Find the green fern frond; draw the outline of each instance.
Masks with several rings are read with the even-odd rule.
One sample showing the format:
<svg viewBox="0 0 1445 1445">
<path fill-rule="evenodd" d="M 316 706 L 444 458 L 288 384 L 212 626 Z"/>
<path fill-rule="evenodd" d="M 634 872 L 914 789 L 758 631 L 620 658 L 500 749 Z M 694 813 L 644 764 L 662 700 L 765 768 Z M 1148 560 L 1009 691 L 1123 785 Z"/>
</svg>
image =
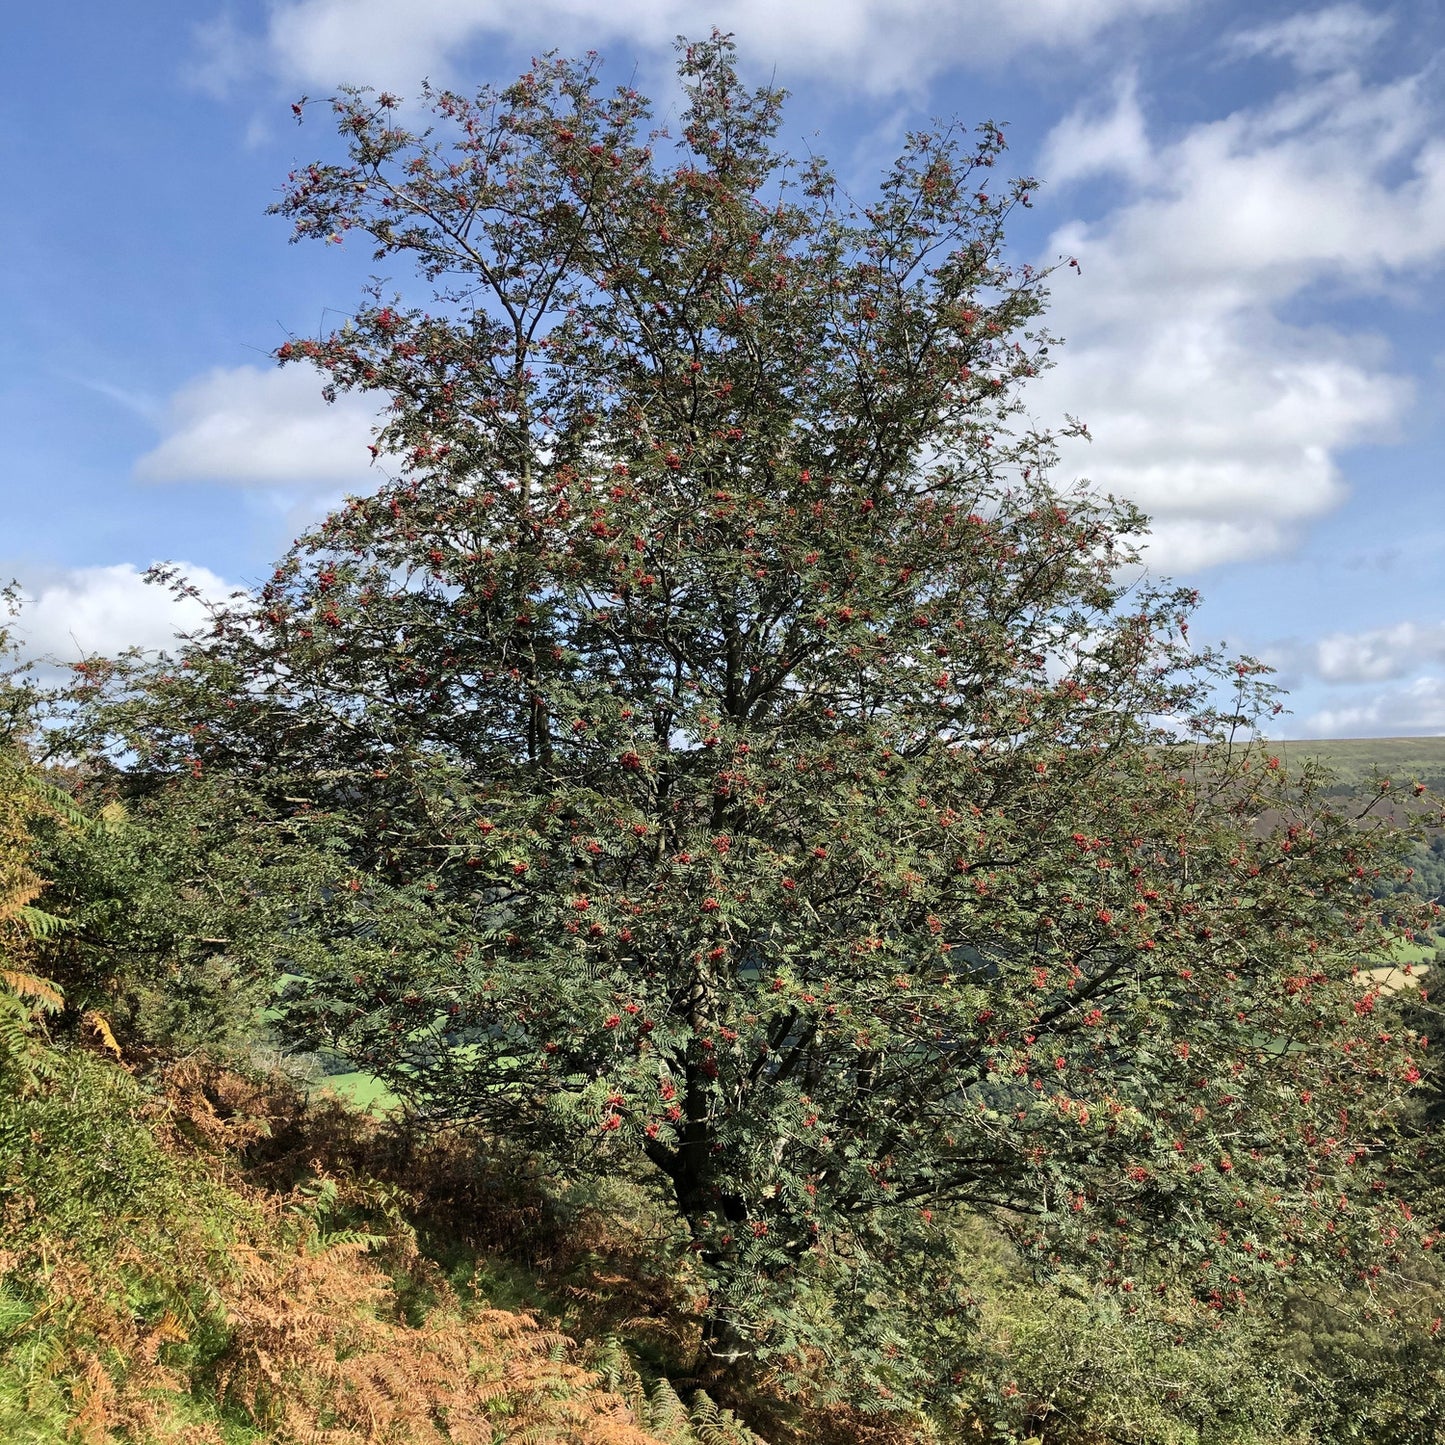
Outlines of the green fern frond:
<svg viewBox="0 0 1445 1445">
<path fill-rule="evenodd" d="M 608 1335 L 593 1347 L 586 1360 L 587 1366 L 599 1376 L 607 1389 L 622 1397 L 639 1421 L 646 1419 L 647 1401 L 646 1384 L 621 1340 L 615 1335 Z"/>
<path fill-rule="evenodd" d="M 668 1445 L 693 1445 L 693 1434 L 688 1410 L 670 1383 L 663 1377 L 653 1383 L 648 1395 L 644 1415 L 644 1427 Z"/>
<path fill-rule="evenodd" d="M 75 830 L 84 833 L 113 831 L 125 822 L 124 806 L 117 803 L 106 805 L 98 818 L 84 812 L 68 792 L 33 771 L 24 771 L 18 778 L 19 786 Z"/>
<path fill-rule="evenodd" d="M 699 1445 L 763 1445 L 760 1439 L 738 1419 L 730 1409 L 723 1409 L 704 1392 L 699 1389 L 693 1397 L 690 1423 Z"/>
<path fill-rule="evenodd" d="M 352 1228 L 335 1230 L 318 1234 L 315 1243 L 316 1250 L 320 1251 L 335 1248 L 349 1247 L 366 1251 L 377 1249 L 388 1242 L 389 1236 Z"/>
<path fill-rule="evenodd" d="M 0 1078 L 8 1089 L 17 1089 L 22 1095 L 54 1075 L 55 1054 L 37 1034 L 35 1010 L 14 993 L 0 992 Z"/>
<path fill-rule="evenodd" d="M 31 1033 L 29 1012 L 19 1005 L 19 1001 L 12 996 L 0 995 L 0 1060 L 11 1060 L 23 1056 L 33 1044 L 33 1037 Z"/>
<path fill-rule="evenodd" d="M 60 933 L 73 929 L 75 925 L 73 920 L 54 915 L 31 905 L 23 905 L 15 910 L 14 916 L 26 929 L 32 938 L 39 940 L 46 940 Z"/>
</svg>

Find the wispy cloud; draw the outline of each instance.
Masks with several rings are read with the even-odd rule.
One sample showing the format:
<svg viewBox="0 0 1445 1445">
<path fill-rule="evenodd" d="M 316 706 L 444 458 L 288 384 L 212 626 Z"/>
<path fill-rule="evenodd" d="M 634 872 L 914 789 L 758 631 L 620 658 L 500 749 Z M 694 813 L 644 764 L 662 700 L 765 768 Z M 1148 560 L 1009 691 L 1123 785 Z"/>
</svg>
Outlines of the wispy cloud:
<svg viewBox="0 0 1445 1445">
<path fill-rule="evenodd" d="M 193 46 L 180 78 L 188 87 L 216 99 L 225 98 L 258 72 L 266 68 L 269 57 L 268 45 L 264 37 L 245 31 L 230 14 L 223 13 L 196 23 L 192 32 Z"/>
<path fill-rule="evenodd" d="M 104 397 L 126 412 L 157 426 L 162 421 L 163 408 L 152 395 L 122 386 L 108 379 L 63 371 L 59 373 L 63 380 Z"/>
<path fill-rule="evenodd" d="M 1263 56 L 1286 60 L 1304 73 L 1319 73 L 1351 67 L 1380 42 L 1394 24 L 1389 14 L 1368 10 L 1357 4 L 1348 3 L 1329 6 L 1315 11 L 1304 11 L 1277 22 L 1236 32 L 1225 42 L 1234 55 Z"/>
<path fill-rule="evenodd" d="M 934 76 L 948 69 L 991 65 L 1025 50 L 1061 50 L 1088 44 L 1119 22 L 1187 8 L 1194 0 L 1015 0 L 1004 6 L 973 0 L 720 0 L 704 12 L 688 0 L 419 0 L 281 0 L 271 8 L 265 42 L 268 65 L 280 77 L 302 85 L 333 86 L 344 81 L 414 85 L 420 77 L 446 78 L 460 54 L 480 42 L 502 38 L 521 47 L 579 49 L 621 42 L 665 56 L 679 32 L 700 37 L 713 25 L 735 32 L 750 58 L 783 66 L 795 77 L 818 76 L 877 95 L 917 91 Z M 196 67 L 205 84 L 227 75 L 234 40 L 222 27 L 202 36 Z"/>
</svg>

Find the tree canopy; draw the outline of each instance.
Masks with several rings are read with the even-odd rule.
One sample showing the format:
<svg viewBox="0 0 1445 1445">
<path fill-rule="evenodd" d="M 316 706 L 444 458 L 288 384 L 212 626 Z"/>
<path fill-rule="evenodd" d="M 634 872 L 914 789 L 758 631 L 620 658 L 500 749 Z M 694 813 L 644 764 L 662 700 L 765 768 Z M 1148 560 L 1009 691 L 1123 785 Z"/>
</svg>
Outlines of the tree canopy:
<svg viewBox="0 0 1445 1445">
<path fill-rule="evenodd" d="M 1259 666 L 1191 643 L 1192 593 L 1150 579 L 1138 563 L 1146 520 L 1130 505 L 1052 480 L 1058 434 L 1025 424 L 1025 382 L 1050 362 L 1043 273 L 1009 261 L 1004 228 L 1034 182 L 999 180 L 1004 135 L 994 124 L 915 133 L 868 200 L 851 199 L 825 162 L 779 149 L 783 93 L 742 84 L 725 36 L 683 48 L 680 134 L 652 131 L 642 96 L 602 90 L 596 62 L 546 58 L 506 89 L 425 92 L 431 128 L 405 129 L 395 97 L 348 90 L 333 103 L 345 156 L 295 171 L 277 207 L 302 239 L 369 240 L 378 261 L 410 260 L 426 291 L 408 302 L 377 287 L 339 330 L 277 351 L 389 406 L 373 452 L 387 480 L 301 537 L 268 582 L 159 667 L 98 673 L 95 696 L 133 789 L 174 780 L 222 799 L 227 823 L 286 850 L 270 909 L 286 1031 L 374 1070 L 426 1121 L 477 1123 L 544 1151 L 560 1170 L 638 1169 L 668 1193 L 709 1283 L 709 1340 L 720 1355 L 824 1350 L 887 1394 L 936 1390 L 939 1342 L 971 1306 L 945 1225 L 965 1209 L 1002 1219 L 1041 1266 L 1086 1269 L 1127 1292 L 1156 1285 L 1164 1263 L 1219 1310 L 1302 1271 L 1388 1269 L 1413 1228 L 1393 1196 L 1387 1120 L 1417 1073 L 1415 1036 L 1376 1029 L 1354 966 L 1403 927 L 1371 894 L 1404 849 L 1394 832 L 1341 814 L 1269 755 L 1253 728 L 1273 699 Z"/>
</svg>

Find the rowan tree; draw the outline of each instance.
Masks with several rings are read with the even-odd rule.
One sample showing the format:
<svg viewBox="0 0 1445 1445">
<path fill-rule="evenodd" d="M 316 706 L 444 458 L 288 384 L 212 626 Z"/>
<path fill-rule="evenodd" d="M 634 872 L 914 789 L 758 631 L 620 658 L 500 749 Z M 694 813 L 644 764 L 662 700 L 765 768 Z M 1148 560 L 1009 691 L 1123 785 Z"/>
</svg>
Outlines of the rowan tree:
<svg viewBox="0 0 1445 1445">
<path fill-rule="evenodd" d="M 386 480 L 304 535 L 252 601 L 218 610 L 213 630 L 135 683 L 122 712 L 131 778 L 229 779 L 263 826 L 318 840 L 313 882 L 291 887 L 285 1027 L 378 1073 L 423 1119 L 476 1122 L 543 1150 L 559 1169 L 636 1168 L 666 1189 L 709 1285 L 707 1344 L 726 1357 L 822 1349 L 888 1396 L 950 1389 L 922 1334 L 968 1312 L 968 1280 L 945 1236 L 960 1208 L 1001 1219 L 1038 1263 L 1084 1266 L 1126 1294 L 1171 1272 L 1216 1310 L 1315 1267 L 1386 1268 L 1411 1228 L 1395 1197 L 1382 1124 L 1415 1073 L 1412 1036 L 1376 1027 L 1353 966 L 1395 932 L 1370 890 L 1402 850 L 1391 830 L 1330 812 L 1307 777 L 1286 776 L 1253 731 L 1273 698 L 1260 669 L 1189 641 L 1193 593 L 1148 579 L 1138 563 L 1146 522 L 1132 506 L 1051 481 L 1058 435 L 1022 424 L 1022 385 L 1049 362 L 1043 273 L 1008 260 L 1004 227 L 1034 183 L 1000 180 L 1001 130 L 917 132 L 868 200 L 851 200 L 823 160 L 794 161 L 777 144 L 783 93 L 743 86 L 726 36 L 683 48 L 680 135 L 654 131 L 635 91 L 603 92 L 597 62 L 545 58 L 507 89 L 423 92 L 432 128 L 407 130 L 394 97 L 349 90 L 332 102 L 345 156 L 295 171 L 277 207 L 302 239 L 371 244 L 378 262 L 409 259 L 429 292 L 410 303 L 377 287 L 336 332 L 280 346 L 278 360 L 320 368 L 330 389 L 374 393 L 388 408 L 373 451 Z"/>
</svg>

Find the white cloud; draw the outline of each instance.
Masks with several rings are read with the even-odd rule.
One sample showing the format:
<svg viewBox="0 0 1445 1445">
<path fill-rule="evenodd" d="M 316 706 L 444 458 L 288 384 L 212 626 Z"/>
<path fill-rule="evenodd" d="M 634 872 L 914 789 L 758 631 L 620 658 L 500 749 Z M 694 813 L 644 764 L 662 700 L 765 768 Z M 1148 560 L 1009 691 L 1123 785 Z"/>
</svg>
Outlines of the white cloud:
<svg viewBox="0 0 1445 1445">
<path fill-rule="evenodd" d="M 1320 710 L 1304 720 L 1302 735 L 1310 737 L 1377 737 L 1445 734 L 1445 678 L 1423 676 L 1407 684 L 1358 701 Z"/>
<path fill-rule="evenodd" d="M 1308 676 L 1335 687 L 1394 681 L 1445 662 L 1445 622 L 1432 623 L 1406 622 L 1352 632 L 1337 631 L 1311 642 L 1292 638 L 1267 645 L 1262 653 L 1271 664 L 1295 677 Z"/>
<path fill-rule="evenodd" d="M 1137 77 L 1130 72 L 1115 82 L 1110 109 L 1096 114 L 1086 109 L 1077 109 L 1054 126 L 1045 143 L 1037 171 L 1050 185 L 1061 186 L 1083 178 L 1114 173 L 1140 181 L 1145 180 L 1155 161 L 1137 91 Z"/>
<path fill-rule="evenodd" d="M 214 369 L 180 387 L 169 402 L 165 433 L 157 446 L 136 461 L 135 476 L 149 481 L 211 481 L 276 488 L 366 486 L 369 457 L 367 450 L 375 420 L 374 403 L 360 395 L 342 394 L 333 405 L 322 400 L 318 374 L 303 367 L 270 368 L 244 366 Z"/>
<path fill-rule="evenodd" d="M 1357 4 L 1345 3 L 1298 14 L 1278 22 L 1236 33 L 1228 43 L 1235 54 L 1264 56 L 1287 60 L 1304 73 L 1317 73 L 1349 67 L 1376 44 L 1393 25 L 1390 16 L 1368 11 Z"/>
<path fill-rule="evenodd" d="M 221 14 L 198 23 L 194 29 L 195 55 L 182 77 L 191 87 L 215 99 L 225 98 L 266 60 L 263 41 L 242 31 L 232 16 Z"/>
<path fill-rule="evenodd" d="M 1066 49 L 1090 42 L 1115 21 L 1182 9 L 1192 0 L 1015 0 L 1003 6 L 973 0 L 718 0 L 704 12 L 691 0 L 411 0 L 283 0 L 272 9 L 267 38 L 275 71 L 302 85 L 329 86 L 351 81 L 413 87 L 421 77 L 445 78 L 452 58 L 467 46 L 500 36 L 519 45 L 573 51 L 622 41 L 665 55 L 679 33 L 700 37 L 713 25 L 736 32 L 750 59 L 784 67 L 789 76 L 816 75 L 877 94 L 916 90 L 933 75 L 951 67 L 989 65 L 1027 48 Z"/>
<path fill-rule="evenodd" d="M 166 587 L 147 583 L 142 572 L 130 563 L 63 570 L 33 578 L 23 589 L 25 601 L 13 632 L 27 657 L 66 663 L 90 657 L 114 655 L 130 647 L 165 649 L 173 645 L 178 632 L 197 628 L 207 620 L 203 600 L 177 597 Z M 179 564 L 180 571 L 206 600 L 220 601 L 233 590 L 227 582 L 204 567 Z"/>
<path fill-rule="evenodd" d="M 1445 662 L 1445 624 L 1422 624 L 1404 622 L 1393 626 L 1354 633 L 1333 633 L 1313 645 L 1313 669 L 1321 679 L 1333 683 L 1378 682 L 1402 677 L 1426 664 Z"/>
<path fill-rule="evenodd" d="M 1445 259 L 1445 150 L 1422 78 L 1371 87 L 1350 73 L 1310 81 L 1290 93 L 1163 141 L 1150 139 L 1129 83 L 1119 86 L 1111 110 L 1077 112 L 1058 125 L 1044 155 L 1065 178 L 1110 171 L 1129 177 L 1124 202 L 1096 223 L 1072 222 L 1056 230 L 1050 249 L 1080 261 L 1083 275 L 1056 282 L 1049 324 L 1070 341 L 1030 402 L 1041 419 L 1068 412 L 1085 418 L 1096 442 L 1069 450 L 1065 463 L 1106 489 L 1133 498 L 1157 519 L 1150 560 L 1162 571 L 1176 571 L 1269 554 L 1289 546 L 1306 524 L 1339 504 L 1346 494 L 1338 459 L 1343 448 L 1392 436 L 1413 395 L 1412 379 L 1390 369 L 1383 343 L 1374 335 L 1300 323 L 1286 313 L 1309 288 L 1323 285 L 1358 294 L 1414 282 Z"/>
</svg>

